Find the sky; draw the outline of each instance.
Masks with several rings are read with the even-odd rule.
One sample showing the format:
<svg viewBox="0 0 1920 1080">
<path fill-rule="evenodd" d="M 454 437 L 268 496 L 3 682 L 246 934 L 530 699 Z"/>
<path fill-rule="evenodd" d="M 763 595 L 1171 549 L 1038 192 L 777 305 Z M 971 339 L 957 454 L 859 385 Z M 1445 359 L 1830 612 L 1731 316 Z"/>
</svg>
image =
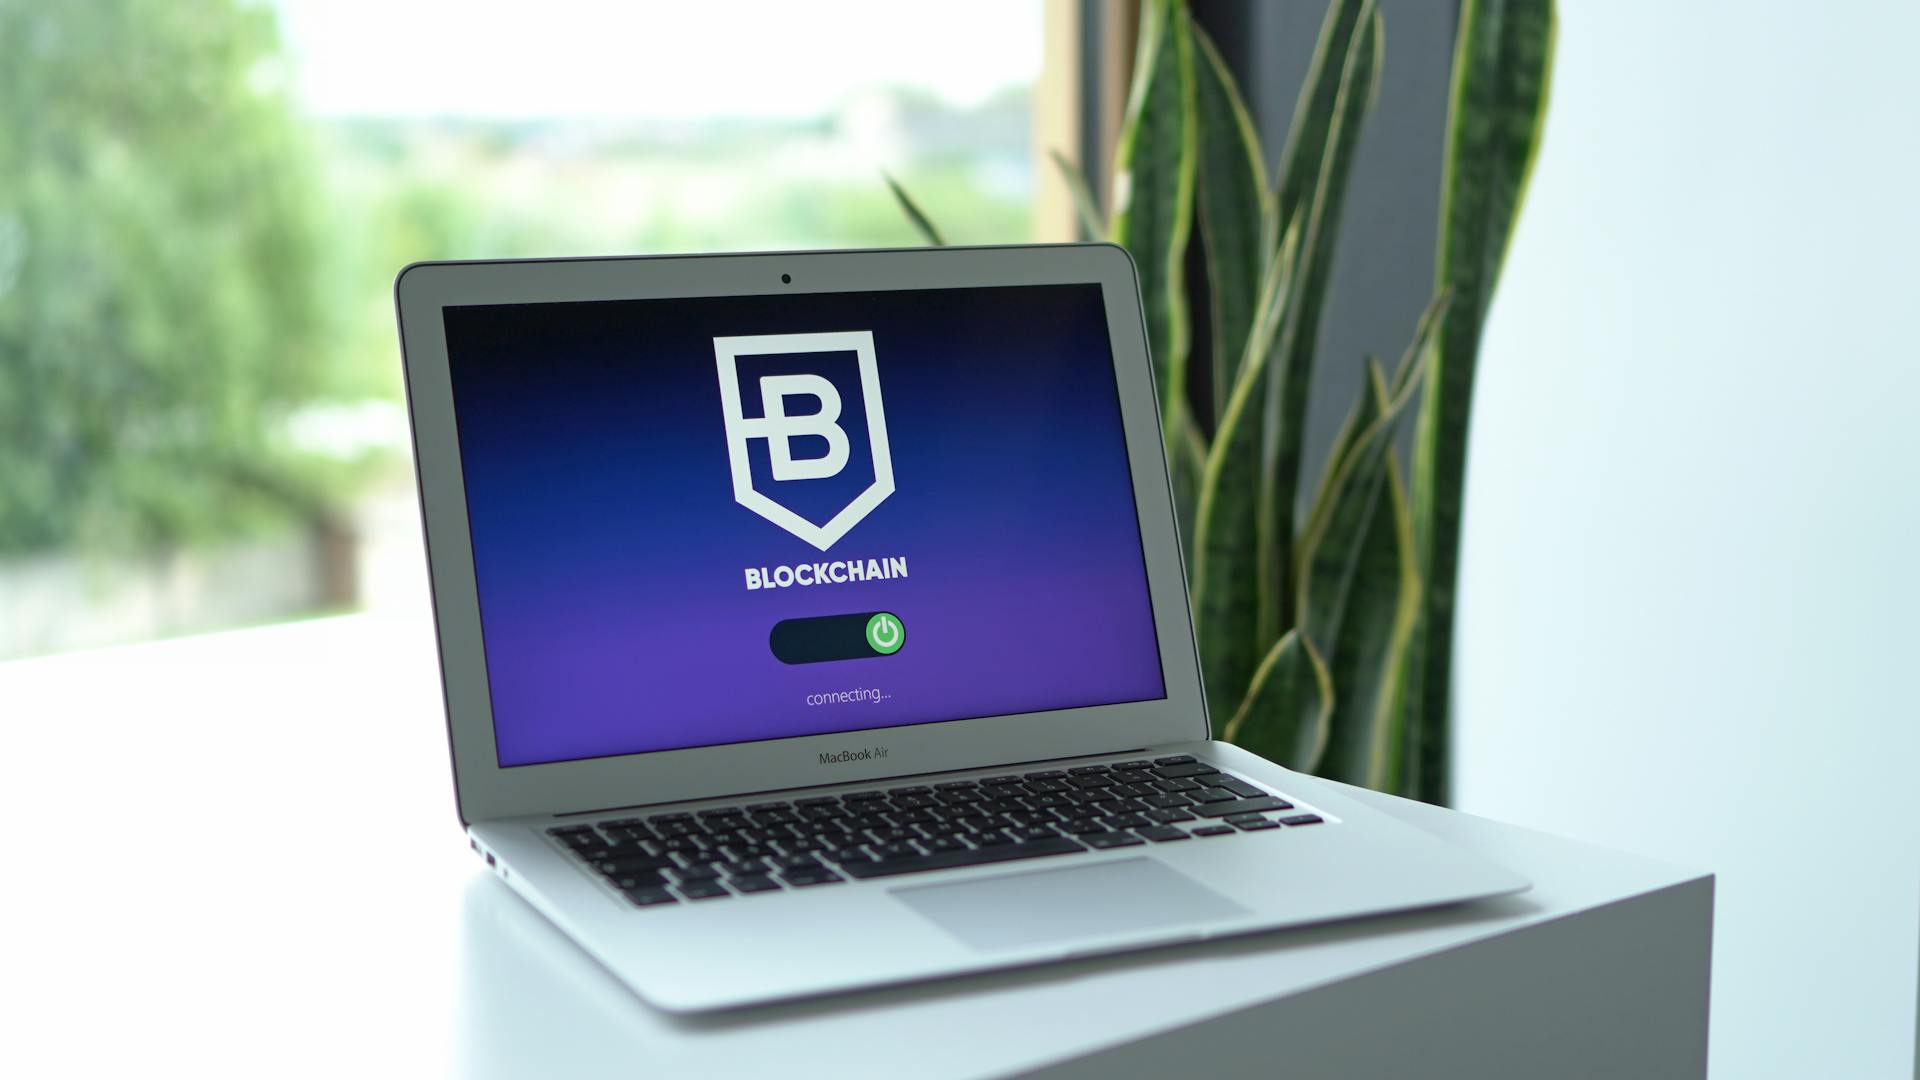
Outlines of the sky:
<svg viewBox="0 0 1920 1080">
<path fill-rule="evenodd" d="M 805 117 L 822 114 L 866 86 L 918 86 L 959 107 L 977 103 L 1003 87 L 1033 81 L 1041 65 L 1042 5 L 1035 0 L 968 0 L 963 4 L 928 4 L 904 0 L 710 1 L 548 0 L 534 4 L 478 0 L 272 0 L 295 63 L 295 84 L 308 108 L 321 115 L 458 116 L 517 118 L 544 116 L 642 116 L 675 119 L 739 116 Z"/>
</svg>

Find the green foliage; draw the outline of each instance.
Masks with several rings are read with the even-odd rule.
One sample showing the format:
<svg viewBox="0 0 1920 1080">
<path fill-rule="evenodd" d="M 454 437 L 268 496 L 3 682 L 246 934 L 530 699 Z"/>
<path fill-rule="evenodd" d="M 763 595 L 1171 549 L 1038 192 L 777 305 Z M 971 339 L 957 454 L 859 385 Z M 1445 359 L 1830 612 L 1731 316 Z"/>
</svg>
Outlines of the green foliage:
<svg viewBox="0 0 1920 1080">
<path fill-rule="evenodd" d="M 1368 359 L 1364 390 L 1338 436 L 1304 522 L 1295 522 L 1306 406 L 1349 175 L 1381 70 L 1384 28 L 1374 0 L 1334 0 L 1322 29 L 1271 196 L 1260 171 L 1262 155 L 1232 79 L 1180 0 L 1144 0 L 1140 57 L 1117 169 L 1113 238 L 1129 247 L 1139 267 L 1183 532 L 1193 536 L 1192 595 L 1210 714 L 1222 736 L 1294 767 L 1386 790 L 1445 798 L 1445 704 L 1461 476 L 1474 352 L 1537 139 L 1552 41 L 1552 0 L 1466 0 L 1448 131 L 1438 292 L 1393 376 Z M 1195 402 L 1185 376 L 1188 293 L 1181 278 L 1196 204 L 1211 299 L 1210 399 Z M 1412 508 L 1392 444 L 1424 381 Z"/>
<path fill-rule="evenodd" d="M 328 484 L 281 436 L 289 410 L 329 390 L 317 277 L 321 241 L 307 152 L 279 87 L 278 44 L 271 11 L 235 2 L 182 4 L 0 3 L 0 553 L 74 544 L 95 548 L 178 543 L 316 512 Z"/>
<path fill-rule="evenodd" d="M 1554 0 L 1466 0 L 1462 8 L 1455 54 L 1441 200 L 1436 279 L 1439 287 L 1452 290 L 1456 309 L 1436 343 L 1429 391 L 1421 407 L 1414 460 L 1414 525 L 1419 571 L 1426 584 L 1424 605 L 1407 662 L 1407 755 L 1402 764 L 1407 791 L 1441 804 L 1448 800 L 1453 626 L 1469 420 L 1480 337 L 1538 147 L 1545 111 L 1556 28 Z"/>
</svg>

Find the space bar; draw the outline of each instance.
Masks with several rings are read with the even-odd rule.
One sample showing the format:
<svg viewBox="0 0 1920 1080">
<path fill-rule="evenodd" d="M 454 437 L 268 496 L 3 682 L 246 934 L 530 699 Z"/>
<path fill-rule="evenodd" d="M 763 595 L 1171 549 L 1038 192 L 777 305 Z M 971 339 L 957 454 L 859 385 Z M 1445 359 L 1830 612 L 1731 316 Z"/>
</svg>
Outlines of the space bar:
<svg viewBox="0 0 1920 1080">
<path fill-rule="evenodd" d="M 857 879 L 864 879 L 986 864 L 1087 851 L 1083 845 L 1069 838 L 1057 837 L 969 850 L 944 851 L 925 855 L 868 862 L 849 862 L 839 866 L 843 872 Z"/>
</svg>

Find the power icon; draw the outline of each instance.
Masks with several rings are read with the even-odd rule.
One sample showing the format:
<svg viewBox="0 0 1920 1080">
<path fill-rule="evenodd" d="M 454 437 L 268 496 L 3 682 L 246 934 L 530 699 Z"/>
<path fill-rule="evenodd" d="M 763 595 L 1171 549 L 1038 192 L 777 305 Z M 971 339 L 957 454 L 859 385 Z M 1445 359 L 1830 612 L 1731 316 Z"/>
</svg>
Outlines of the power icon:
<svg viewBox="0 0 1920 1080">
<path fill-rule="evenodd" d="M 886 611 L 874 615 L 867 621 L 865 633 L 867 643 L 877 654 L 888 655 L 899 650 L 904 643 L 904 627 L 896 616 Z"/>
</svg>

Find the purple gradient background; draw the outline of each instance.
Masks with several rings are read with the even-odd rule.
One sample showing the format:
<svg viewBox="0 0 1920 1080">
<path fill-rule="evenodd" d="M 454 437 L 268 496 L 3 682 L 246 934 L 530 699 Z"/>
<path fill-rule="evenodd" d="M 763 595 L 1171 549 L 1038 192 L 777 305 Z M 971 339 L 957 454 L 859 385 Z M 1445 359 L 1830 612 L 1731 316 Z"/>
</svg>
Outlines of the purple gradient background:
<svg viewBox="0 0 1920 1080">
<path fill-rule="evenodd" d="M 1165 696 L 1099 288 L 1089 285 L 448 308 L 446 322 L 500 765 L 516 765 L 1150 699 Z M 824 554 L 734 502 L 711 338 L 718 335 L 872 330 L 898 490 Z M 905 647 L 890 656 L 789 667 L 771 656 L 766 634 L 779 619 L 882 609 L 897 613 L 908 631 Z M 840 478 L 779 484 L 766 480 L 766 441 L 750 441 L 758 485 L 817 521 L 870 481 L 860 391 L 850 354 L 821 354 L 814 365 L 840 388 L 855 461 Z M 890 581 L 746 591 L 743 567 L 905 555 L 911 576 Z M 866 687 L 891 695 L 884 701 L 809 707 L 805 695 Z M 794 360 L 741 364 L 746 412 L 759 411 L 751 378 Z"/>
</svg>

